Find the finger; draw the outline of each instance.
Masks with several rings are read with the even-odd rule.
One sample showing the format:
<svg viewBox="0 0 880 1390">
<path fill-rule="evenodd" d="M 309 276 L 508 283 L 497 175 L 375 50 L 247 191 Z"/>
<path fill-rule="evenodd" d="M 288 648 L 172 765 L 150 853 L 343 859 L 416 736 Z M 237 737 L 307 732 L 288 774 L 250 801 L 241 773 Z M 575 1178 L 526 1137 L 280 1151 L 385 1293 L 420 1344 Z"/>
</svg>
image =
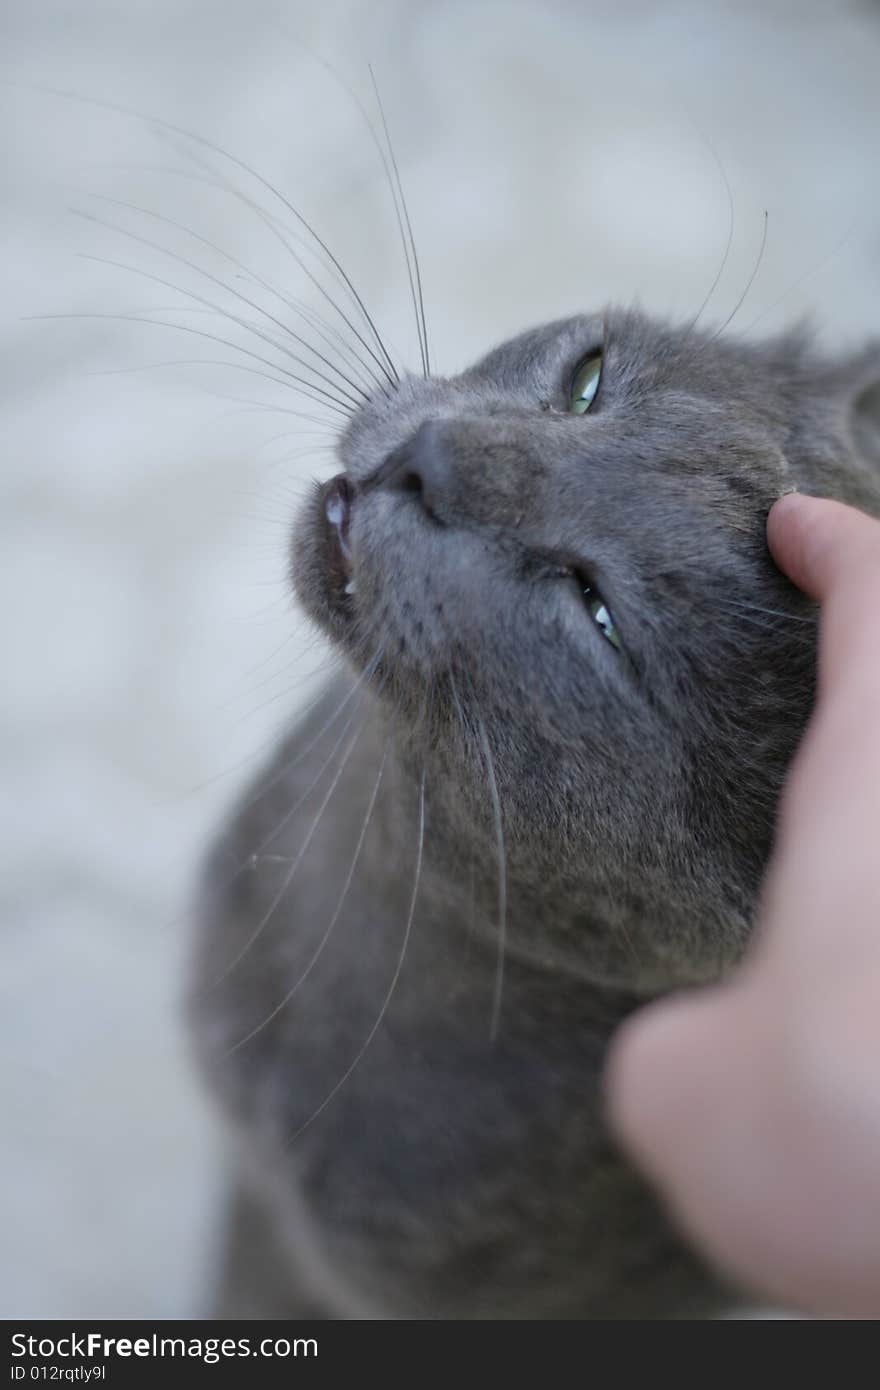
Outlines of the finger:
<svg viewBox="0 0 880 1390">
<path fill-rule="evenodd" d="M 846 936 L 852 950 L 858 937 L 870 947 L 878 918 L 878 882 L 875 847 L 880 829 L 880 524 L 856 510 L 832 501 L 793 495 L 778 502 L 768 518 L 768 542 L 777 561 L 793 579 L 821 601 L 819 704 L 789 775 L 782 800 L 773 871 L 768 881 L 768 897 L 779 890 L 784 901 L 797 904 L 797 912 L 772 912 L 778 941 L 790 949 L 789 937 L 794 933 L 804 951 L 823 942 L 832 959 Z M 829 964 L 824 951 L 817 959 Z"/>
<path fill-rule="evenodd" d="M 797 1014 L 785 1020 L 783 977 L 758 979 L 745 980 L 654 1004 L 631 1017 L 612 1039 L 605 1077 L 607 1118 L 615 1135 L 664 1200 L 673 1219 L 722 1273 L 784 1305 L 831 1314 L 876 1317 L 880 1270 L 877 1221 L 873 1220 L 880 1118 L 871 1081 L 877 1028 L 873 993 L 864 988 L 856 1002 L 856 1026 L 851 1027 L 852 1003 L 811 1012 L 806 1032 Z"/>
<path fill-rule="evenodd" d="M 867 723 L 877 715 L 880 698 L 880 522 L 852 508 L 830 500 L 791 494 L 779 500 L 770 511 L 767 527 L 768 542 L 775 560 L 792 580 L 822 604 L 820 655 L 820 693 L 825 697 L 832 691 L 847 708 L 847 717 Z"/>
<path fill-rule="evenodd" d="M 820 602 L 826 599 L 835 587 L 862 568 L 876 571 L 880 576 L 880 523 L 855 509 L 835 501 L 798 494 L 789 494 L 776 502 L 770 512 L 767 525 L 768 544 L 775 561 L 798 586 Z"/>
<path fill-rule="evenodd" d="M 752 1182 L 753 1146 L 765 1133 L 768 1117 L 761 1114 L 768 1082 L 769 1048 L 762 1045 L 763 1021 L 744 1005 L 740 991 L 722 986 L 648 1005 L 625 1023 L 612 1040 L 604 1075 L 606 1113 L 612 1132 L 661 1195 L 678 1225 L 724 1268 L 742 1274 L 748 1248 L 755 1240 L 754 1224 L 767 1221 L 766 1193 Z"/>
</svg>

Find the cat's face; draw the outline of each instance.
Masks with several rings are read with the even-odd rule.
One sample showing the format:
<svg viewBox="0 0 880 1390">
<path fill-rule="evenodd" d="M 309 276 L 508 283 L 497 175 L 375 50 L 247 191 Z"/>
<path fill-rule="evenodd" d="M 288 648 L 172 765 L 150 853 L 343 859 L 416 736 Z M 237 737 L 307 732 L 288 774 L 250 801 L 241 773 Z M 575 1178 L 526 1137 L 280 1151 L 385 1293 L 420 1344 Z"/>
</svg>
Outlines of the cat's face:
<svg viewBox="0 0 880 1390">
<path fill-rule="evenodd" d="M 793 485 L 875 503 L 880 493 L 860 476 L 846 422 L 852 393 L 789 340 L 753 349 L 656 324 L 630 311 L 551 324 L 518 337 L 452 379 L 406 377 L 396 389 L 376 392 L 353 419 L 339 446 L 344 474 L 315 492 L 297 527 L 293 551 L 295 588 L 307 609 L 370 677 L 407 735 L 410 757 L 427 762 L 433 785 L 446 788 L 446 831 L 495 862 L 494 779 L 503 823 L 514 942 L 526 953 L 563 958 L 600 978 L 651 987 L 711 975 L 742 947 L 768 851 L 778 788 L 810 708 L 815 631 L 813 608 L 776 571 L 765 548 L 765 517 L 774 500 Z"/>
</svg>

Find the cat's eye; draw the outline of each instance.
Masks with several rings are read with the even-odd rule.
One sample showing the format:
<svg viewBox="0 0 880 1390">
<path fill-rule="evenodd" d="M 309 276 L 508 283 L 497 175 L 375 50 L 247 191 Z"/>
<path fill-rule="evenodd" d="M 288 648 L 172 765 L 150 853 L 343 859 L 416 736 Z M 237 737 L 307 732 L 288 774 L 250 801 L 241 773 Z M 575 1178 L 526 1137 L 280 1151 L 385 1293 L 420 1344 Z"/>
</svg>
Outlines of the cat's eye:
<svg viewBox="0 0 880 1390">
<path fill-rule="evenodd" d="M 585 576 L 578 574 L 577 580 L 582 592 L 584 602 L 592 620 L 603 636 L 617 651 L 621 651 L 621 642 L 612 616 L 602 596 L 589 581 Z"/>
<path fill-rule="evenodd" d="M 569 410 L 575 414 L 582 414 L 589 411 L 596 397 L 602 372 L 603 353 L 600 349 L 592 352 L 581 360 L 574 372 L 569 392 Z"/>
</svg>

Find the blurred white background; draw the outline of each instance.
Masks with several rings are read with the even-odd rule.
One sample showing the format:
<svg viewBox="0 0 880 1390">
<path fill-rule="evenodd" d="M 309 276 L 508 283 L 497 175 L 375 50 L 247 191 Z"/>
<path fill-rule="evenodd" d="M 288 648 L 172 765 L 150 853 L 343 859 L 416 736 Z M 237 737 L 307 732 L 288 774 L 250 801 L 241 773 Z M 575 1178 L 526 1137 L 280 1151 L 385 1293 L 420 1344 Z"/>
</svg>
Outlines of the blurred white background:
<svg viewBox="0 0 880 1390">
<path fill-rule="evenodd" d="M 450 372 L 517 328 L 617 299 L 685 319 L 697 311 L 720 267 L 734 208 L 731 253 L 704 320 L 723 324 L 754 270 L 768 210 L 766 252 L 730 329 L 764 334 L 810 310 L 830 347 L 880 333 L 880 5 L 869 0 L 604 0 L 340 0 L 4 0 L 0 16 L 3 177 L 0 267 L 2 597 L 3 917 L 0 1010 L 3 1048 L 2 1313 L 4 1317 L 184 1317 L 197 1314 L 213 1247 L 223 1166 L 217 1133 L 190 1064 L 179 1019 L 191 888 L 202 846 L 275 730 L 290 718 L 326 654 L 297 619 L 285 583 L 285 542 L 304 479 L 334 472 L 325 425 L 242 405 L 231 396 L 302 410 L 295 397 L 234 368 L 156 364 L 235 357 L 196 335 L 100 315 L 130 315 L 225 332 L 180 292 L 84 255 L 120 261 L 241 313 L 241 302 L 157 249 L 74 214 L 74 208 L 168 247 L 247 294 L 254 286 L 229 255 L 292 298 L 323 304 L 275 235 L 239 198 L 208 185 L 220 169 L 253 198 L 257 186 L 210 151 L 110 108 L 49 94 L 47 87 L 130 107 L 192 131 L 255 166 L 303 209 L 346 266 L 396 351 L 415 366 L 417 339 L 382 165 L 358 112 L 315 55 L 328 59 L 371 105 L 368 61 L 375 66 L 417 234 L 435 369 Z M 186 225 L 227 252 L 227 260 L 171 224 L 106 201 L 110 196 Z"/>
</svg>

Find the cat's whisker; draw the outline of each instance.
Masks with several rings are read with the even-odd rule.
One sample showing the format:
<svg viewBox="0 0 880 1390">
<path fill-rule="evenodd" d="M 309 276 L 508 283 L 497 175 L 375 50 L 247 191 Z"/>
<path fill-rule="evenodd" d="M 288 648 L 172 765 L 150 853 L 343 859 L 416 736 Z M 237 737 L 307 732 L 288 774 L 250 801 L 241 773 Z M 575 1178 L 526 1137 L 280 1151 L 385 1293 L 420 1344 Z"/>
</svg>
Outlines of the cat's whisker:
<svg viewBox="0 0 880 1390">
<path fill-rule="evenodd" d="M 97 219 L 99 224 L 112 229 L 166 255 L 187 266 L 257 311 L 287 334 L 292 340 L 302 345 L 331 371 L 336 379 L 341 379 L 358 392 L 362 399 L 367 399 L 369 393 L 340 370 L 339 364 L 326 357 L 309 341 L 293 330 L 289 325 L 209 271 L 157 242 L 138 236 L 115 224 Z M 295 311 L 295 306 L 278 291 L 249 267 L 219 245 L 187 225 L 156 211 L 122 200 L 92 193 L 91 197 L 149 218 L 178 230 L 229 262 L 256 284 L 278 299 L 282 305 Z M 311 367 L 322 380 L 331 380 Z M 302 359 L 290 354 L 294 360 L 307 365 Z"/>
<path fill-rule="evenodd" d="M 492 1042 L 496 1041 L 499 1033 L 504 977 L 507 937 L 507 873 L 502 810 L 497 783 L 494 760 L 482 716 L 477 711 L 477 719 L 480 741 L 484 756 L 496 835 L 498 866 L 498 940 L 497 959 L 492 1008 L 490 1035 Z"/>
<path fill-rule="evenodd" d="M 290 803 L 282 817 L 237 867 L 228 881 L 230 886 L 235 883 L 242 872 L 256 868 L 265 855 L 265 851 L 276 840 L 297 810 L 303 805 L 321 780 L 324 773 L 331 764 L 348 734 L 358 713 L 358 706 L 354 707 L 343 724 L 342 729 L 327 755 L 320 764 L 311 781 L 295 802 Z"/>
<path fill-rule="evenodd" d="M 495 1042 L 499 1033 L 507 943 L 507 866 L 502 813 L 494 762 L 484 721 L 476 703 L 476 695 L 472 683 L 469 679 L 477 734 L 488 783 L 496 838 L 498 875 L 497 904 L 498 929 L 496 963 L 490 1029 L 490 1039 Z M 450 687 L 463 734 L 468 730 L 453 672 L 449 670 Z"/>
<path fill-rule="evenodd" d="M 465 954 L 465 960 L 469 962 L 477 934 L 476 909 L 476 857 L 472 853 L 470 861 L 470 881 L 469 910 Z"/>
<path fill-rule="evenodd" d="M 772 637 L 774 629 L 768 627 L 767 623 L 754 616 L 739 612 L 732 612 L 728 615 L 738 623 L 744 623 L 753 627 L 766 639 Z M 801 648 L 806 652 L 811 653 L 815 651 L 815 643 L 808 638 L 799 634 L 786 634 L 786 641 Z"/>
<path fill-rule="evenodd" d="M 293 438 L 302 441 L 309 439 L 325 441 L 328 431 L 303 431 L 298 430 L 287 430 L 276 433 L 254 446 L 252 453 L 254 458 L 280 440 Z M 317 453 L 330 451 L 334 450 L 334 445 L 323 442 L 304 446 L 303 453 L 308 448 Z"/>
<path fill-rule="evenodd" d="M 311 445 L 284 453 L 278 457 L 268 461 L 267 466 L 273 470 L 292 463 L 299 463 L 302 459 L 314 457 L 318 455 L 329 454 L 335 459 L 337 455 L 336 445 L 334 444 Z M 289 526 L 289 518 L 284 518 L 285 525 Z M 301 495 L 297 500 L 302 501 Z"/>
<path fill-rule="evenodd" d="M 373 813 L 394 735 L 396 716 L 395 711 L 377 775 L 374 783 L 347 874 L 330 920 L 311 957 L 293 985 L 262 1021 L 223 1054 L 225 1059 L 264 1030 L 293 999 L 315 967 L 329 942 L 347 897 Z"/>
<path fill-rule="evenodd" d="M 235 403 L 238 408 L 224 412 L 220 418 L 232 418 L 239 415 L 256 414 L 270 414 L 290 416 L 312 424 L 325 425 L 333 438 L 339 438 L 335 428 L 324 419 L 310 415 L 290 407 L 286 407 L 271 403 L 209 390 L 203 386 L 202 391 L 215 399 Z"/>
<path fill-rule="evenodd" d="M 290 658 L 280 670 L 274 670 L 252 683 L 247 698 L 252 699 L 257 693 L 287 675 L 291 668 L 300 668 L 303 658 L 316 647 L 325 647 L 319 636 L 310 647 L 300 647 L 294 656 Z M 298 679 L 292 682 L 285 681 L 285 693 L 289 695 L 315 679 L 318 675 L 334 669 L 337 663 L 335 655 L 331 652 L 312 668 L 304 672 L 300 671 Z M 274 654 L 276 658 L 294 636 L 291 632 Z M 268 663 L 265 659 L 251 672 L 252 676 Z"/>
<path fill-rule="evenodd" d="M 299 647 L 295 661 L 299 660 L 317 647 L 325 651 L 325 658 L 303 676 L 303 683 L 318 674 L 328 670 L 339 669 L 339 658 L 333 651 L 327 652 L 325 640 L 317 634 L 314 641 L 308 645 Z M 250 678 L 254 677 L 273 661 L 288 647 L 297 634 L 293 631 L 289 631 L 279 645 L 251 667 L 246 674 Z"/>
<path fill-rule="evenodd" d="M 356 372 L 362 385 L 371 393 L 378 389 L 388 395 L 388 383 L 380 378 L 370 363 L 354 346 L 337 327 L 322 316 L 315 307 L 299 299 L 287 297 L 271 282 L 257 276 L 253 270 L 242 266 L 251 279 L 263 286 L 282 303 L 299 315 L 330 349 L 342 352 L 350 369 Z M 170 166 L 108 162 L 98 166 L 103 169 L 121 168 L 128 172 L 153 173 L 199 183 L 245 203 L 252 211 L 259 210 L 263 221 L 277 229 L 282 229 L 301 246 L 312 254 L 316 254 L 306 239 L 297 235 L 280 219 L 274 216 L 260 204 L 255 204 L 221 176 L 208 177 L 203 171 L 208 165 L 201 164 L 200 172 Z M 193 308 L 186 311 L 192 313 L 206 313 L 211 311 Z M 187 158 L 193 159 L 192 151 L 184 150 Z M 218 247 L 220 254 L 227 254 Z M 100 196 L 90 192 L 91 197 Z M 160 312 L 153 307 L 151 312 Z"/>
<path fill-rule="evenodd" d="M 399 380 L 399 375 L 372 318 L 343 268 L 308 222 L 286 198 L 266 180 L 242 161 L 196 136 L 187 136 L 193 140 L 206 145 L 239 166 L 264 186 L 295 216 L 330 262 L 329 266 L 313 248 L 309 247 L 324 271 L 329 270 L 352 300 L 368 326 L 385 361 L 378 357 L 357 327 L 290 243 L 287 237 L 296 236 L 287 225 L 242 191 L 191 149 L 185 152 L 201 169 L 208 169 L 230 195 L 248 207 L 275 236 L 309 280 L 349 329 L 385 377 L 389 386 L 394 387 Z"/>
<path fill-rule="evenodd" d="M 214 342 L 240 353 L 294 380 L 299 380 L 278 364 L 233 341 L 191 326 L 143 316 L 116 313 L 92 311 L 86 312 L 28 315 L 25 319 L 35 321 L 54 321 L 88 319 L 133 323 L 186 333 Z M 301 387 L 297 387 L 299 394 L 321 406 L 349 418 L 351 410 L 338 405 L 330 399 L 325 400 Z M 313 423 L 326 424 L 326 420 L 303 414 L 287 407 L 276 407 L 263 403 L 258 403 L 268 409 L 273 409 L 280 413 L 290 413 Z M 144 273 L 134 268 L 101 258 L 90 256 L 86 258 L 138 273 Z M 290 389 L 289 381 L 277 383 Z"/>
<path fill-rule="evenodd" d="M 760 247 L 751 273 L 743 291 L 733 309 L 717 331 L 709 339 L 707 343 L 711 344 L 721 337 L 732 322 L 745 302 L 760 269 L 762 263 L 767 241 L 769 213 L 765 208 L 763 216 L 763 229 Z"/>
<path fill-rule="evenodd" d="M 245 723 L 257 714 L 276 705 L 280 701 L 288 699 L 288 690 L 282 690 L 256 705 L 252 705 L 237 723 Z M 274 581 L 267 581 L 268 586 L 275 589 L 276 585 Z"/>
<path fill-rule="evenodd" d="M 343 407 L 349 414 L 360 405 L 356 397 L 351 396 L 346 389 L 320 371 L 272 335 L 264 331 L 251 321 L 209 300 L 193 291 L 137 266 L 88 253 L 80 253 L 80 258 L 126 271 L 172 290 L 197 303 L 212 310 L 276 350 L 333 388 L 331 393 L 312 381 L 290 372 L 279 363 L 271 363 L 275 370 Z M 199 269 L 193 263 L 159 245 L 106 221 L 78 211 L 80 217 L 166 253 L 174 260 L 189 268 Z M 205 276 L 250 307 L 260 310 L 260 306 L 206 271 L 199 271 Z M 284 324 L 266 311 L 262 311 L 271 321 L 287 331 Z"/>
<path fill-rule="evenodd" d="M 743 331 L 743 335 L 747 336 L 770 314 L 808 279 L 824 269 L 828 263 L 836 256 L 850 238 L 859 220 L 858 215 L 850 224 L 847 230 L 837 243 L 816 262 L 812 264 L 775 299 L 752 320 Z"/>
<path fill-rule="evenodd" d="M 430 375 L 430 362 L 420 268 L 408 208 L 384 110 L 372 64 L 367 64 L 385 140 L 383 145 L 373 120 L 354 89 L 327 60 L 300 40 L 295 40 L 338 86 L 360 115 L 378 152 L 390 193 L 402 249 L 415 317 L 422 369 L 425 379 Z"/>
<path fill-rule="evenodd" d="M 344 752 L 328 789 L 310 825 L 298 852 L 291 862 L 280 886 L 253 931 L 247 938 L 244 944 L 218 977 L 207 987 L 214 990 L 229 977 L 253 947 L 268 926 L 276 910 L 289 890 L 294 877 L 307 852 L 335 790 L 340 781 L 364 727 L 363 720 Z M 317 777 L 310 785 L 308 791 L 286 812 L 282 821 L 262 844 L 270 844 L 317 783 Z M 319 777 L 337 751 L 353 719 L 353 714 L 345 727 L 342 736 L 334 747 L 330 756 L 320 769 Z M 245 867 L 258 867 L 260 853 L 258 849 L 236 872 L 236 879 Z"/>
<path fill-rule="evenodd" d="M 735 225 L 735 214 L 733 194 L 726 170 L 714 146 L 701 130 L 700 135 L 712 154 L 721 175 L 725 187 L 728 207 L 728 227 L 726 244 L 719 268 L 697 312 L 685 329 L 685 333 L 689 335 L 696 329 L 700 319 L 707 308 L 724 274 L 733 244 Z"/>
<path fill-rule="evenodd" d="M 364 303 L 344 269 L 324 241 L 294 205 L 265 177 L 245 161 L 206 138 L 155 115 L 147 115 L 123 104 L 95 97 L 91 97 L 46 85 L 38 89 L 68 100 L 125 115 L 141 122 L 155 132 L 178 137 L 194 146 L 210 151 L 246 174 L 269 192 L 301 225 L 324 254 L 346 284 L 388 364 L 384 365 L 347 318 L 349 325 L 375 360 L 392 386 L 400 379 L 388 354 L 377 328 Z M 334 302 L 324 287 L 304 265 L 304 271 L 337 312 L 346 317 Z"/>
<path fill-rule="evenodd" d="M 810 652 L 814 652 L 816 648 L 817 632 L 815 619 L 762 608 L 756 605 L 742 604 L 732 599 L 716 600 L 716 609 L 727 614 L 736 621 L 749 624 L 768 636 L 776 632 L 784 632 L 787 641 L 795 644 Z M 813 636 L 797 631 L 790 631 L 792 624 L 813 630 Z"/>
<path fill-rule="evenodd" d="M 321 1103 L 287 1141 L 288 1148 L 311 1125 L 331 1102 L 356 1069 L 370 1046 L 385 1016 L 396 988 L 403 966 L 409 942 L 420 885 L 423 855 L 425 820 L 425 788 L 426 774 L 424 768 L 420 779 L 419 800 L 419 825 L 416 860 L 413 887 L 401 948 L 392 979 L 376 1019 L 355 1058 Z"/>
<path fill-rule="evenodd" d="M 340 369 L 338 361 L 333 361 L 283 320 L 274 317 L 260 304 L 253 304 L 261 313 L 284 330 L 289 337 L 303 346 L 365 399 L 381 384 L 373 375 L 367 374 L 363 362 L 339 331 L 323 320 L 316 310 L 299 300 L 285 295 L 274 285 L 225 249 L 187 225 L 148 208 L 96 193 L 89 193 L 89 196 L 161 222 L 168 227 L 174 228 L 207 247 L 213 252 L 236 267 L 253 284 L 264 290 L 286 308 L 304 321 L 334 353 L 342 349 L 355 360 L 357 373 L 361 376 L 360 382 L 356 382 Z M 217 279 L 217 283 L 233 294 L 232 287 Z M 192 313 L 210 313 L 211 309 L 193 310 Z M 192 265 L 201 274 L 208 275 L 199 265 Z M 169 254 L 167 247 L 156 245 L 157 249 Z M 224 190 L 221 186 L 206 180 L 210 186 Z M 330 334 L 335 334 L 336 342 L 332 341 Z M 346 367 L 351 364 L 346 359 Z"/>
<path fill-rule="evenodd" d="M 296 755 L 282 764 L 271 777 L 261 784 L 259 791 L 242 803 L 245 808 L 253 806 L 280 781 L 304 761 L 356 696 L 362 695 L 365 688 L 377 669 L 387 647 L 383 643 L 362 671 L 341 701 L 315 734 L 298 750 Z M 325 698 L 325 692 L 319 691 L 315 698 L 301 713 L 301 718 Z"/>
<path fill-rule="evenodd" d="M 192 358 L 188 359 L 173 359 L 155 363 L 142 363 L 123 368 L 89 370 L 85 375 L 99 377 L 134 374 L 154 371 L 176 367 L 199 367 L 228 368 L 229 370 L 243 372 L 257 376 L 271 384 L 290 390 L 290 383 L 265 371 L 238 363 L 219 359 Z M 304 391 L 299 391 L 305 398 L 314 400 L 318 404 L 324 404 L 321 399 Z M 168 327 L 180 327 L 168 323 Z"/>
<path fill-rule="evenodd" d="M 388 388 L 386 383 L 376 377 L 362 357 L 336 326 L 324 319 L 313 306 L 307 304 L 303 301 L 294 299 L 288 302 L 329 348 L 342 354 L 347 366 L 356 373 L 361 383 L 370 395 L 378 389 L 388 396 Z"/>
<path fill-rule="evenodd" d="M 226 412 L 228 416 L 261 411 L 288 414 L 320 428 L 312 431 L 289 431 L 272 437 L 263 443 L 267 446 L 275 439 L 285 437 L 308 439 L 333 440 L 332 444 L 308 446 L 315 452 L 335 452 L 339 436 L 338 428 L 323 418 L 310 415 L 290 408 L 207 390 L 203 386 L 204 393 L 222 400 L 243 401 L 254 410 Z M 270 382 L 289 390 L 289 384 L 257 369 L 247 369 L 245 365 L 218 359 L 193 358 L 189 359 L 167 359 L 157 362 L 136 364 L 128 367 L 89 370 L 84 375 L 97 377 L 134 374 L 143 371 L 156 371 L 169 368 L 208 365 L 242 371 L 248 370 Z M 170 327 L 190 332 L 186 325 L 172 324 L 145 318 L 143 313 L 84 313 L 61 315 L 42 315 L 24 316 L 35 320 L 63 318 L 90 318 L 113 319 L 125 322 L 143 322 L 158 327 Z M 179 308 L 172 312 L 185 313 L 202 313 L 223 318 L 210 310 Z M 236 351 L 245 351 L 239 344 L 217 338 L 218 342 L 224 343 Z M 316 404 L 324 405 L 322 400 L 316 399 Z M 264 445 L 255 447 L 256 454 Z"/>
<path fill-rule="evenodd" d="M 364 114 L 380 154 L 392 194 L 403 249 L 415 316 L 423 374 L 426 379 L 430 376 L 430 360 L 421 276 L 417 252 L 408 209 L 392 141 L 376 78 L 372 65 L 368 65 L 371 80 L 393 173 L 393 180 L 383 149 L 369 117 Z M 406 236 L 401 219 L 401 208 L 406 227 Z"/>
<path fill-rule="evenodd" d="M 244 499 L 263 502 L 270 510 L 271 520 L 285 528 L 285 533 L 289 539 L 290 529 L 289 509 L 302 503 L 307 495 L 314 491 L 316 480 L 296 473 L 291 476 L 275 479 L 271 492 L 236 489 L 233 495 Z M 329 451 L 331 446 L 318 447 L 309 444 L 300 449 L 288 450 L 286 454 L 268 463 L 266 468 L 276 468 L 280 463 L 303 458 L 313 459 L 316 453 Z"/>
<path fill-rule="evenodd" d="M 726 608 L 752 613 L 758 613 L 777 618 L 786 623 L 796 623 L 815 628 L 817 620 L 816 616 L 807 616 L 765 607 L 749 601 L 738 600 L 731 597 L 723 598 L 715 601 Z"/>
<path fill-rule="evenodd" d="M 196 794 L 235 774 L 252 765 L 255 758 L 260 757 L 277 746 L 277 733 L 273 733 L 270 737 L 259 744 L 256 749 L 244 758 L 189 788 L 185 795 Z M 326 692 L 322 689 L 300 709 L 300 717 L 303 718 L 326 699 Z M 265 789 L 262 785 L 260 791 L 249 799 L 246 805 L 252 805 L 261 799 Z M 333 720 L 342 711 L 338 708 L 323 732 L 332 725 Z M 293 759 L 282 771 L 287 771 L 291 765 L 295 766 L 297 760 Z M 278 781 L 277 776 L 273 783 Z"/>
</svg>

